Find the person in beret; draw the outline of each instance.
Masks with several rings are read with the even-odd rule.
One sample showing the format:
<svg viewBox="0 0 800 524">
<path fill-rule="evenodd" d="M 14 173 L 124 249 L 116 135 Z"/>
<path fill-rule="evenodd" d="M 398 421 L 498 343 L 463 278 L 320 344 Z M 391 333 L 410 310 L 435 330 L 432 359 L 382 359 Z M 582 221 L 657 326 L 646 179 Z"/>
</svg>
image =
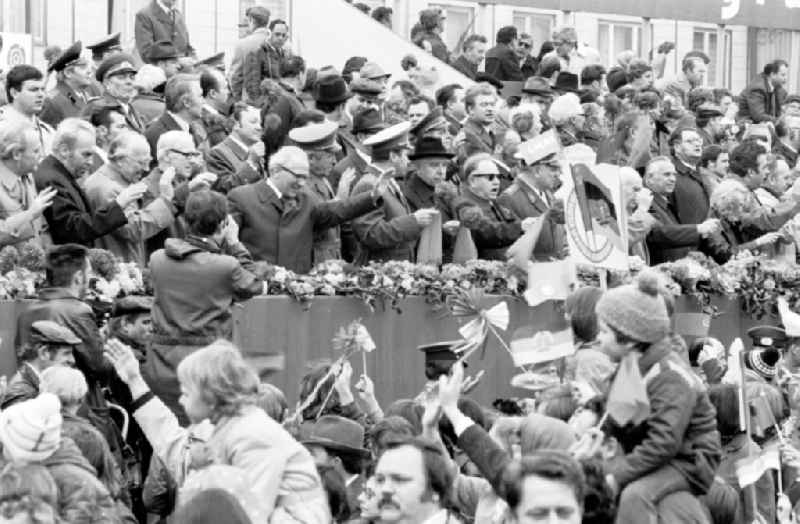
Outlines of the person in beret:
<svg viewBox="0 0 800 524">
<path fill-rule="evenodd" d="M 432 224 L 438 211 L 432 208 L 423 208 L 413 212 L 397 180 L 405 177 L 408 165 L 408 151 L 410 147 L 408 140 L 409 122 L 404 122 L 388 128 L 374 135 L 364 142 L 365 146 L 369 147 L 374 166 L 388 174 L 383 177 L 388 179 L 388 190 L 384 195 L 383 206 L 352 221 L 353 232 L 361 245 L 356 262 L 362 264 L 374 261 L 400 260 L 415 261 L 415 248 L 424 228 Z M 353 195 L 358 195 L 372 190 L 381 180 L 376 175 L 368 173 L 362 176 L 353 189 Z"/>
<path fill-rule="evenodd" d="M 163 70 L 167 79 L 168 80 L 179 72 L 180 67 L 179 58 L 179 54 L 176 48 L 170 40 L 162 40 L 154 43 L 150 48 L 149 54 L 147 58 L 147 62 Z"/>
<path fill-rule="evenodd" d="M 39 393 L 39 385 L 41 373 L 52 366 L 62 366 L 75 367 L 75 359 L 72 351 L 81 341 L 70 329 L 56 322 L 49 320 L 40 320 L 32 323 L 29 340 L 17 349 L 18 369 L 9 382 L 7 390 L 0 406 L 4 410 L 16 403 L 36 397 Z"/>
<path fill-rule="evenodd" d="M 144 60 L 149 60 L 151 49 L 159 41 L 170 41 L 175 47 L 182 62 L 188 65 L 193 65 L 195 52 L 189 41 L 189 35 L 183 15 L 176 7 L 176 0 L 151 0 L 151 2 L 136 13 L 134 29 L 136 48 L 140 57 Z"/>
<path fill-rule="evenodd" d="M 48 95 L 39 118 L 54 128 L 65 118 L 79 116 L 85 107 L 89 96 L 86 90 L 91 85 L 93 78 L 90 62 L 82 57 L 82 45 L 79 40 L 63 52 L 51 65 L 50 70 L 55 72 L 57 76 L 57 82 L 55 87 Z"/>
<path fill-rule="evenodd" d="M 134 78 L 137 72 L 133 57 L 124 53 L 117 53 L 106 58 L 96 70 L 95 77 L 104 86 L 104 92 L 102 96 L 88 101 L 85 113 L 91 112 L 93 106 L 99 105 L 119 105 L 123 111 L 127 125 L 136 132 L 143 133 L 145 129 L 145 120 L 131 103 L 137 92 L 134 82 Z"/>
</svg>

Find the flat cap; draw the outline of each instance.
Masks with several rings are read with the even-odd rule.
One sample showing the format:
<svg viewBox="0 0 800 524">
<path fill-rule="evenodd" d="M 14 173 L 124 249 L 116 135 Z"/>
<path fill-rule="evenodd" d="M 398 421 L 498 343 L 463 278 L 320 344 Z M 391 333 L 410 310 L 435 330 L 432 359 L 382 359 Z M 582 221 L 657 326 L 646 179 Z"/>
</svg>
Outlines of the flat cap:
<svg viewBox="0 0 800 524">
<path fill-rule="evenodd" d="M 359 73 L 359 77 L 371 80 L 376 80 L 389 77 L 392 75 L 386 72 L 380 65 L 375 62 L 366 62 L 362 67 Z"/>
<path fill-rule="evenodd" d="M 153 298 L 149 296 L 135 295 L 129 295 L 115 300 L 111 314 L 112 317 L 117 317 L 129 314 L 146 313 L 150 313 L 153 303 Z"/>
<path fill-rule="evenodd" d="M 376 97 L 383 92 L 383 87 L 377 81 L 364 78 L 357 78 L 352 80 L 349 87 L 351 92 L 370 97 Z"/>
<path fill-rule="evenodd" d="M 57 344 L 66 345 L 75 345 L 82 342 L 69 328 L 50 320 L 41 320 L 31 323 L 30 341 L 33 343 Z"/>
<path fill-rule="evenodd" d="M 135 74 L 138 70 L 134 66 L 134 59 L 129 55 L 124 53 L 120 53 L 107 57 L 98 67 L 95 76 L 98 81 L 102 83 L 107 77 L 120 74 L 131 73 Z"/>
<path fill-rule="evenodd" d="M 310 123 L 304 126 L 295 128 L 289 131 L 289 139 L 294 142 L 297 146 L 307 151 L 330 151 L 339 152 L 341 148 L 335 139 L 338 128 L 338 123 L 327 120 L 321 123 Z"/>
<path fill-rule="evenodd" d="M 82 45 L 81 41 L 77 41 L 68 48 L 62 52 L 60 56 L 52 63 L 48 69 L 48 71 L 54 71 L 58 72 L 62 71 L 68 67 L 75 65 L 80 65 L 88 63 L 81 55 L 82 51 Z"/>
<path fill-rule="evenodd" d="M 159 40 L 153 44 L 150 50 L 148 58 L 149 62 L 155 62 L 161 60 L 177 59 L 179 56 L 178 50 L 172 42 L 168 40 Z"/>
<path fill-rule="evenodd" d="M 531 94 L 535 95 L 552 96 L 554 92 L 547 79 L 539 76 L 532 76 L 527 79 L 522 89 L 523 93 Z"/>
<path fill-rule="evenodd" d="M 383 151 L 404 148 L 410 149 L 408 137 L 411 124 L 407 120 L 385 129 L 366 139 L 363 143 L 366 146 L 371 147 L 373 151 L 379 150 Z"/>
</svg>

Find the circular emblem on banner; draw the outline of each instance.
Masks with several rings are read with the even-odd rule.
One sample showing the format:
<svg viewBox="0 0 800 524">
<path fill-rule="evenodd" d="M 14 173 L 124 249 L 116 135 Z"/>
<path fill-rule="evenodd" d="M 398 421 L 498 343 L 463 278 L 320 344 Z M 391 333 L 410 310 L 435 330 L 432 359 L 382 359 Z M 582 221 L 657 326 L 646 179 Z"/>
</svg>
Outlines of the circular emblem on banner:
<svg viewBox="0 0 800 524">
<path fill-rule="evenodd" d="M 594 235 L 591 231 L 586 231 L 582 218 L 579 211 L 578 200 L 574 190 L 570 192 L 565 208 L 565 217 L 566 229 L 576 246 L 584 257 L 591 262 L 596 263 L 600 263 L 606 260 L 612 253 L 613 247 L 609 240 L 603 236 Z"/>
<path fill-rule="evenodd" d="M 13 66 L 23 64 L 27 63 L 25 50 L 18 44 L 14 44 L 8 49 L 7 58 L 7 66 Z"/>
</svg>

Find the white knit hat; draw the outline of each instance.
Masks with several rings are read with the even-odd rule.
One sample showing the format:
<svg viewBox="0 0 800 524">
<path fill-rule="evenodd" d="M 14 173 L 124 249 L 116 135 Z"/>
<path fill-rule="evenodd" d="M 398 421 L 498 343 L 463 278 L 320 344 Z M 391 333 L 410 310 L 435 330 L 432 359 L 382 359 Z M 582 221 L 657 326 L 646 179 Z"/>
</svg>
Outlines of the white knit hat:
<svg viewBox="0 0 800 524">
<path fill-rule="evenodd" d="M 38 397 L 15 404 L 0 413 L 0 439 L 8 457 L 14 460 L 29 462 L 39 462 L 51 456 L 59 447 L 61 440 L 62 417 L 60 413 L 61 405 L 59 398 L 50 393 L 42 393 Z"/>
</svg>

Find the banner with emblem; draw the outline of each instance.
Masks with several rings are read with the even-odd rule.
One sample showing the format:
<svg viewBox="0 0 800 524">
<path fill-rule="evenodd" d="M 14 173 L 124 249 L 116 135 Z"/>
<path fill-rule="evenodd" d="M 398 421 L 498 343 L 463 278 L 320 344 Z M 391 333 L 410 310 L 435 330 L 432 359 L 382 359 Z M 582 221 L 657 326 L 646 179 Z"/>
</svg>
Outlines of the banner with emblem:
<svg viewBox="0 0 800 524">
<path fill-rule="evenodd" d="M 592 155 L 586 153 L 582 147 L 570 147 L 563 150 L 564 160 L 561 179 L 564 185 L 556 192 L 556 197 L 563 199 L 565 207 L 565 224 L 571 257 L 577 265 L 590 265 L 607 269 L 628 270 L 628 247 L 627 218 L 622 198 L 622 191 L 618 166 L 607 164 L 594 164 Z"/>
</svg>

